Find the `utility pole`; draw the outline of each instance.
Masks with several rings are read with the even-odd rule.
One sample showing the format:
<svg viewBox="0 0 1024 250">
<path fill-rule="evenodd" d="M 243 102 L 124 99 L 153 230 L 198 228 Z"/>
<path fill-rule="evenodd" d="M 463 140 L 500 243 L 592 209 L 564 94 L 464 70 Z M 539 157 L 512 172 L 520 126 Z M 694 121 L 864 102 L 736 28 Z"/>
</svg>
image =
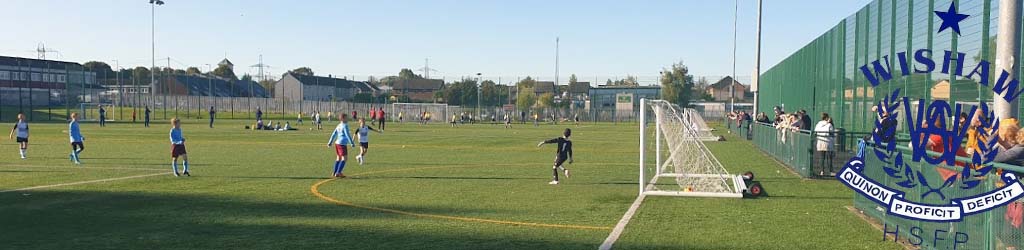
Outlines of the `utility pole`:
<svg viewBox="0 0 1024 250">
<path fill-rule="evenodd" d="M 214 98 L 212 86 L 212 65 L 210 64 L 204 64 L 207 66 L 210 73 L 210 74 L 207 75 L 209 87 L 209 98 L 208 98 L 211 102 L 216 103 L 214 100 Z"/>
<path fill-rule="evenodd" d="M 123 94 L 124 90 L 120 77 L 120 72 L 119 61 L 115 59 L 114 58 L 116 72 L 116 78 L 118 89 L 118 94 L 119 96 L 118 103 L 120 120 L 124 120 L 123 113 Z"/>
<path fill-rule="evenodd" d="M 759 92 L 758 92 L 760 76 L 761 52 L 761 33 L 762 11 L 762 0 L 758 0 L 757 28 L 756 33 L 756 44 L 755 65 L 754 72 L 751 85 L 751 89 L 753 93 L 754 100 L 753 101 L 753 115 L 757 115 L 759 111 Z"/>
<path fill-rule="evenodd" d="M 165 77 L 166 84 L 165 82 L 164 87 L 164 112 L 165 116 L 164 118 L 166 121 L 166 113 L 167 97 L 170 91 L 170 82 L 172 78 Z M 167 66 L 166 70 L 170 71 L 170 57 L 166 57 L 167 62 Z M 175 98 L 176 102 L 175 103 L 175 116 L 177 116 L 177 98 Z M 166 74 L 169 76 L 174 76 L 171 74 Z"/>
<path fill-rule="evenodd" d="M 477 114 L 476 119 L 481 119 L 481 103 L 482 95 L 481 97 L 482 81 L 482 76 L 481 78 L 482 73 L 477 73 L 477 97 L 476 95 L 477 103 Z"/>
<path fill-rule="evenodd" d="M 1020 67 L 1021 39 L 1019 32 L 1021 28 L 1021 16 L 1022 0 L 999 0 L 998 35 L 996 39 L 996 53 L 995 72 L 1010 72 L 1008 79 L 1012 80 L 1019 79 L 1020 75 Z M 1012 101 L 1006 101 L 1001 94 L 993 98 L 995 114 L 998 119 L 1017 117 L 1018 111 L 1018 100 L 1014 98 Z M 1015 90 L 1011 89 L 1003 94 L 1012 94 Z"/>
<path fill-rule="evenodd" d="M 557 89 L 559 82 L 558 72 L 559 74 L 559 39 L 560 38 L 556 37 L 556 41 L 555 60 L 555 79 L 554 84 Z"/>
<path fill-rule="evenodd" d="M 730 112 L 734 111 L 735 105 L 735 88 L 736 80 L 735 82 L 736 74 L 736 62 L 737 40 L 737 33 L 738 11 L 738 0 L 734 0 L 734 29 L 733 52 L 732 58 L 733 64 L 732 71 L 732 75 L 731 77 L 732 81 L 730 85 L 730 104 L 729 110 Z"/>
<path fill-rule="evenodd" d="M 156 70 L 155 61 L 155 7 L 158 5 L 162 5 L 165 3 L 161 0 L 150 0 L 149 2 L 151 5 L 151 43 L 151 70 L 150 74 L 151 76 L 150 88 L 151 98 L 151 103 L 155 98 L 155 68 Z M 166 118 L 166 109 L 165 111 L 165 120 Z"/>
</svg>

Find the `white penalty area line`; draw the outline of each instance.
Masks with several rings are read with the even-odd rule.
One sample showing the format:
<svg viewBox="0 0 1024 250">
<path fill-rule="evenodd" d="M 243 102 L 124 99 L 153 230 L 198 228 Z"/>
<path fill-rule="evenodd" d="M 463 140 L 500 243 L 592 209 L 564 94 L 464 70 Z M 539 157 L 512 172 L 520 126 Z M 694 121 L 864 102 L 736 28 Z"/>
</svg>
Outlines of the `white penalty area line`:
<svg viewBox="0 0 1024 250">
<path fill-rule="evenodd" d="M 166 169 L 150 168 L 143 168 L 121 167 L 96 167 L 76 165 L 70 166 L 47 166 L 25 165 L 8 165 L 16 168 L 55 168 L 75 170 L 128 170 L 153 171 L 166 171 Z"/>
<path fill-rule="evenodd" d="M 85 181 L 66 183 L 47 185 L 30 187 L 7 190 L 0 191 L 2 193 L 22 191 L 40 189 L 57 187 L 78 185 L 89 184 L 94 183 L 107 182 L 130 179 L 147 177 L 159 175 L 167 175 L 167 173 L 155 173 L 153 174 L 137 175 L 133 176 L 121 177 L 104 179 L 96 180 Z"/>
<path fill-rule="evenodd" d="M 620 220 L 613 229 L 612 231 L 605 240 L 599 247 L 600 250 L 610 250 L 614 244 L 618 239 L 624 231 L 625 227 L 630 221 L 633 216 L 639 208 L 644 199 L 645 199 L 646 195 L 640 194 Z"/>
</svg>

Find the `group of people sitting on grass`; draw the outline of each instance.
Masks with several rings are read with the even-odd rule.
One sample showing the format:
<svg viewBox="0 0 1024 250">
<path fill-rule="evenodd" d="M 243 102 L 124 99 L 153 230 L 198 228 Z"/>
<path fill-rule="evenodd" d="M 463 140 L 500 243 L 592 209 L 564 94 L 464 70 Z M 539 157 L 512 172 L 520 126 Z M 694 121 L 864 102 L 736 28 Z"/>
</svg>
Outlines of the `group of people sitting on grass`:
<svg viewBox="0 0 1024 250">
<path fill-rule="evenodd" d="M 251 127 L 254 130 L 262 130 L 279 131 L 283 131 L 298 130 L 292 127 L 289 122 L 283 122 L 283 126 L 280 121 L 275 124 L 272 120 L 268 123 L 264 123 L 262 119 L 257 120 L 255 125 Z"/>
</svg>

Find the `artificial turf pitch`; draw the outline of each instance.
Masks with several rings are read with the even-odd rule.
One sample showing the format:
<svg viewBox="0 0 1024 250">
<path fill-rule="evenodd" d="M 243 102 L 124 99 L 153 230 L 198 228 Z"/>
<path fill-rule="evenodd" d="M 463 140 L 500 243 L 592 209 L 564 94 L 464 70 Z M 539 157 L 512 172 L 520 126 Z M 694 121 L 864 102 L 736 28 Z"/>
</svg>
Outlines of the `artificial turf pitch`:
<svg viewBox="0 0 1024 250">
<path fill-rule="evenodd" d="M 637 190 L 637 128 L 636 123 L 532 126 L 518 124 L 507 130 L 500 125 L 464 125 L 454 128 L 439 124 L 389 123 L 384 135 L 373 133 L 365 166 L 349 160 L 345 170 L 350 179 L 329 180 L 335 154 L 325 145 L 336 122 L 326 123 L 323 131 L 309 131 L 309 125 L 297 125 L 299 131 L 279 132 L 242 130 L 242 120 L 220 120 L 214 129 L 207 128 L 206 120 L 186 120 L 183 124 L 193 177 L 171 176 L 167 122 L 155 122 L 151 128 L 142 128 L 141 123 L 81 124 L 86 139 L 81 166 L 70 164 L 66 123 L 32 123 L 29 159 L 20 160 L 13 140 L 0 140 L 0 243 L 4 249 L 254 249 L 593 249 L 599 246 L 635 198 Z M 846 210 L 854 194 L 835 181 L 800 179 L 739 138 L 727 135 L 728 141 L 706 143 L 732 173 L 753 170 L 772 196 L 754 199 L 648 197 L 614 249 L 900 249 L 899 245 L 881 241 L 882 233 Z M 555 149 L 550 145 L 537 149 L 536 142 L 558 136 L 565 127 L 572 127 L 576 162 L 569 166 L 573 176 L 556 186 L 548 184 Z"/>
</svg>

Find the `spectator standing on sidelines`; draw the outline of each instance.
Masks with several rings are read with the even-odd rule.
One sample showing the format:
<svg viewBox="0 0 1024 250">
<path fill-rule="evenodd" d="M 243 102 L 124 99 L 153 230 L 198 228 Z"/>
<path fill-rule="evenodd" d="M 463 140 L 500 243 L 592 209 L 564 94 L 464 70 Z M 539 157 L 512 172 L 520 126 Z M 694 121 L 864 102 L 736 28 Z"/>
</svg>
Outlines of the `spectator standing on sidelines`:
<svg viewBox="0 0 1024 250">
<path fill-rule="evenodd" d="M 385 125 L 386 119 L 385 112 L 383 108 L 384 107 L 380 107 L 377 112 L 378 122 L 378 126 L 382 132 L 383 131 L 385 130 Z"/>
<path fill-rule="evenodd" d="M 216 112 L 213 106 L 210 106 L 209 113 L 209 128 L 213 128 L 213 125 L 215 120 L 215 116 Z"/>
<path fill-rule="evenodd" d="M 106 112 L 102 105 L 97 106 L 99 107 L 98 114 L 99 112 L 99 124 L 101 127 L 105 127 L 106 113 Z"/>
<path fill-rule="evenodd" d="M 145 106 L 144 115 L 144 127 L 146 127 L 148 128 L 150 124 L 150 117 L 151 111 L 148 106 Z"/>
</svg>

